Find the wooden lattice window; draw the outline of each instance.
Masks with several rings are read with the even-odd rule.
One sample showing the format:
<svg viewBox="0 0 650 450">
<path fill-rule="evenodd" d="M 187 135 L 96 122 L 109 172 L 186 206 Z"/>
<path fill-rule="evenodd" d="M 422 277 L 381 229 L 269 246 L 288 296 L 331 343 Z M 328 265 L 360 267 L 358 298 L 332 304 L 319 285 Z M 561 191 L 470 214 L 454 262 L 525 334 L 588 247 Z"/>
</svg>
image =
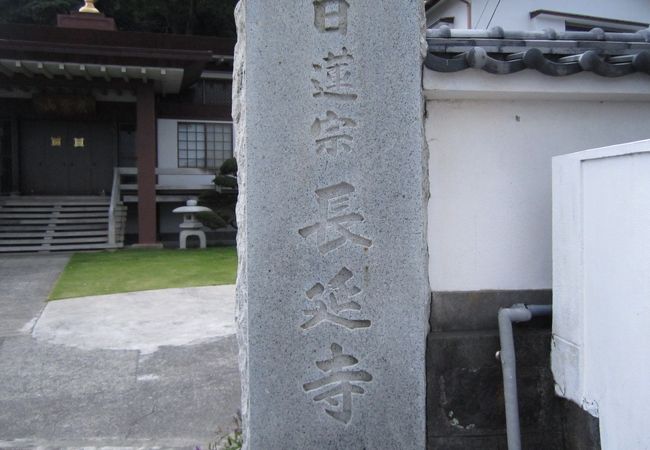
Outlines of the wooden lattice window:
<svg viewBox="0 0 650 450">
<path fill-rule="evenodd" d="M 182 122 L 178 124 L 178 167 L 183 168 L 218 168 L 227 159 L 231 158 L 233 151 L 232 124 L 228 123 L 211 123 L 189 122 Z"/>
</svg>

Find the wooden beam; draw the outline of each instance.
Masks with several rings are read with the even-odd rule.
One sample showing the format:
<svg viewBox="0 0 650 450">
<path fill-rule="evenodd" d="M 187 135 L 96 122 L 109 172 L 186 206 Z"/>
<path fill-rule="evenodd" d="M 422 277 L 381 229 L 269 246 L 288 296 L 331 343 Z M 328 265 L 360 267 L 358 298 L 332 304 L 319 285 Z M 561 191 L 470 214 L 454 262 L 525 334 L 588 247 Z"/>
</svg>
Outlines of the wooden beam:
<svg viewBox="0 0 650 450">
<path fill-rule="evenodd" d="M 164 69 L 160 69 L 160 85 L 161 93 L 163 97 L 166 97 L 167 93 L 166 88 L 165 79 L 167 75 L 167 70 L 163 68 Z"/>
<path fill-rule="evenodd" d="M 14 73 L 13 71 L 5 67 L 4 64 L 0 63 L 0 73 L 8 77 L 13 77 Z"/>
<path fill-rule="evenodd" d="M 140 71 L 142 76 L 142 80 L 145 84 L 148 82 L 147 69 L 142 67 Z"/>
<path fill-rule="evenodd" d="M 16 74 L 12 79 L 0 77 L 0 88 L 6 88 L 10 87 L 18 89 L 26 89 L 30 90 L 34 88 L 39 89 L 97 89 L 101 88 L 114 89 L 118 88 L 127 89 L 132 88 L 132 85 L 124 82 L 120 79 L 112 79 L 108 83 L 102 78 L 97 78 L 89 80 L 80 78 L 63 79 L 59 77 L 55 77 L 51 79 L 47 79 L 43 77 L 36 77 L 31 79 L 21 74 Z"/>
<path fill-rule="evenodd" d="M 15 66 L 16 72 L 17 72 L 21 73 L 29 78 L 33 78 L 33 73 L 24 66 L 21 61 L 15 61 L 14 68 Z"/>
<path fill-rule="evenodd" d="M 127 74 L 127 70 L 126 67 L 121 67 L 121 69 L 120 71 L 122 75 L 123 80 L 128 83 L 129 82 L 129 78 Z"/>
<path fill-rule="evenodd" d="M 52 79 L 53 78 L 53 74 L 46 68 L 42 62 L 38 62 L 37 65 L 37 67 L 41 74 L 48 78 L 48 79 Z"/>
<path fill-rule="evenodd" d="M 92 78 L 92 77 L 88 72 L 85 65 L 81 64 L 80 66 L 79 64 L 79 69 L 82 74 L 86 80 L 90 81 Z"/>
<path fill-rule="evenodd" d="M 64 64 L 60 63 L 58 66 L 59 71 L 64 75 L 66 79 L 70 80 L 72 79 L 72 75 L 68 72 Z"/>
<path fill-rule="evenodd" d="M 106 81 L 110 81 L 111 78 L 109 74 L 108 73 L 107 69 L 105 66 L 101 66 L 100 68 L 100 72 L 101 72 L 103 76 Z"/>
</svg>

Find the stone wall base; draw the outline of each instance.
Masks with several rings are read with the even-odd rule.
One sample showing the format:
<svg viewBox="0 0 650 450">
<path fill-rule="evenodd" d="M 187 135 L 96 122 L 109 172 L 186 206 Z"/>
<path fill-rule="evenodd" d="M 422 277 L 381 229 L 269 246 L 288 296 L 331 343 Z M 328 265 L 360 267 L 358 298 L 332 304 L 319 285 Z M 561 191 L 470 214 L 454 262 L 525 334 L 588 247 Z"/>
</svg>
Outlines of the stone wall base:
<svg viewBox="0 0 650 450">
<path fill-rule="evenodd" d="M 550 290 L 518 291 L 433 292 L 431 306 L 431 331 L 428 337 L 427 360 L 427 449 L 487 450 L 506 449 L 505 415 L 501 366 L 494 354 L 500 349 L 497 321 L 497 309 L 518 303 L 537 304 L 551 304 L 553 295 Z M 515 340 L 517 359 L 519 398 L 523 448 L 533 450 L 548 449 L 583 450 L 600 449 L 598 421 L 576 405 L 555 395 L 550 363 L 551 319 L 538 318 L 528 323 L 515 325 Z"/>
</svg>

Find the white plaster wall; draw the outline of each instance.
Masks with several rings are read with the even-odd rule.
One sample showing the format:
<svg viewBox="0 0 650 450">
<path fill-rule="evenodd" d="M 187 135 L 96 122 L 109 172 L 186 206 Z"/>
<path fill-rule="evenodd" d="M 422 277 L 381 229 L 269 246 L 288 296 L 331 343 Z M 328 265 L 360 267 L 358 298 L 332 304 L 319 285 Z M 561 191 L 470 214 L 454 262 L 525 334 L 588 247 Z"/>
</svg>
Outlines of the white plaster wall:
<svg viewBox="0 0 650 450">
<path fill-rule="evenodd" d="M 529 13 L 539 9 L 629 21 L 650 23 L 650 7 L 646 0 L 628 0 L 606 1 L 580 0 L 564 0 L 560 2 L 552 0 L 475 0 L 472 2 L 472 28 L 487 28 L 498 26 L 512 30 L 539 30 L 550 27 L 559 30 L 564 30 L 564 19 L 547 16 L 541 16 L 531 19 Z M 428 24 L 441 17 L 456 16 L 455 28 L 466 28 L 467 15 L 465 5 L 458 0 L 445 0 L 427 13 Z"/>
<path fill-rule="evenodd" d="M 576 402 L 600 418 L 602 449 L 650 449 L 650 435 L 647 430 L 647 417 L 650 412 L 650 355 L 646 347 L 650 337 L 650 195 L 650 141 L 588 151 L 555 158 L 553 175 L 554 191 L 554 306 L 552 366 L 559 394 Z"/>
<path fill-rule="evenodd" d="M 192 120 L 158 119 L 157 123 L 158 137 L 158 168 L 174 169 L 178 169 L 178 153 L 177 126 L 178 122 L 193 122 Z M 159 184 L 169 186 L 194 187 L 205 185 L 211 185 L 215 175 L 216 170 L 210 169 L 195 169 L 198 175 L 160 175 L 158 179 Z M 194 122 L 210 122 L 208 121 L 198 120 Z M 226 123 L 214 121 L 213 123 Z"/>
<path fill-rule="evenodd" d="M 430 276 L 432 291 L 501 289 L 546 289 L 552 286 L 551 237 L 551 157 L 596 147 L 649 138 L 650 103 L 627 101 L 504 99 L 497 95 L 494 99 L 476 100 L 439 99 L 427 101 L 426 133 L 430 151 L 430 191 L 429 218 Z M 501 75 L 502 85 L 509 85 L 506 77 Z"/>
<path fill-rule="evenodd" d="M 455 19 L 453 24 L 447 24 L 452 28 L 458 28 L 463 29 L 467 28 L 467 8 L 465 4 L 458 0 L 449 0 L 442 2 L 438 6 L 427 11 L 427 26 L 431 26 L 435 21 L 441 18 L 452 17 Z"/>
<path fill-rule="evenodd" d="M 650 7 L 646 0 L 628 0 L 606 1 L 582 0 L 564 0 L 560 2 L 556 0 L 502 0 L 498 6 L 499 0 L 487 0 L 486 11 L 480 21 L 477 22 L 477 28 L 486 28 L 490 17 L 494 13 L 490 26 L 501 26 L 508 29 L 520 29 L 525 30 L 542 29 L 548 26 L 558 29 L 564 30 L 564 20 L 541 17 L 531 20 L 529 15 L 530 11 L 541 9 L 599 17 L 640 22 L 650 22 Z M 485 5 L 486 1 L 479 1 L 475 8 L 481 8 Z"/>
</svg>

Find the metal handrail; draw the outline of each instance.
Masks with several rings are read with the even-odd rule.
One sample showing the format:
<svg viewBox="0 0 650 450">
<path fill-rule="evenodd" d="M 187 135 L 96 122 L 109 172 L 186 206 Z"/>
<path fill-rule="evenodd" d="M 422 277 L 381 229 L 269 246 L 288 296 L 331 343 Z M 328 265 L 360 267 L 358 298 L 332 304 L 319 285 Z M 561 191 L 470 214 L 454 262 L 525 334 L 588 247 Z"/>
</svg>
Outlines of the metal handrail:
<svg viewBox="0 0 650 450">
<path fill-rule="evenodd" d="M 113 246 L 117 243 L 117 223 L 116 213 L 118 204 L 121 200 L 121 192 L 120 188 L 121 182 L 121 173 L 119 167 L 115 167 L 114 169 L 109 210 L 108 219 L 108 243 Z"/>
</svg>

